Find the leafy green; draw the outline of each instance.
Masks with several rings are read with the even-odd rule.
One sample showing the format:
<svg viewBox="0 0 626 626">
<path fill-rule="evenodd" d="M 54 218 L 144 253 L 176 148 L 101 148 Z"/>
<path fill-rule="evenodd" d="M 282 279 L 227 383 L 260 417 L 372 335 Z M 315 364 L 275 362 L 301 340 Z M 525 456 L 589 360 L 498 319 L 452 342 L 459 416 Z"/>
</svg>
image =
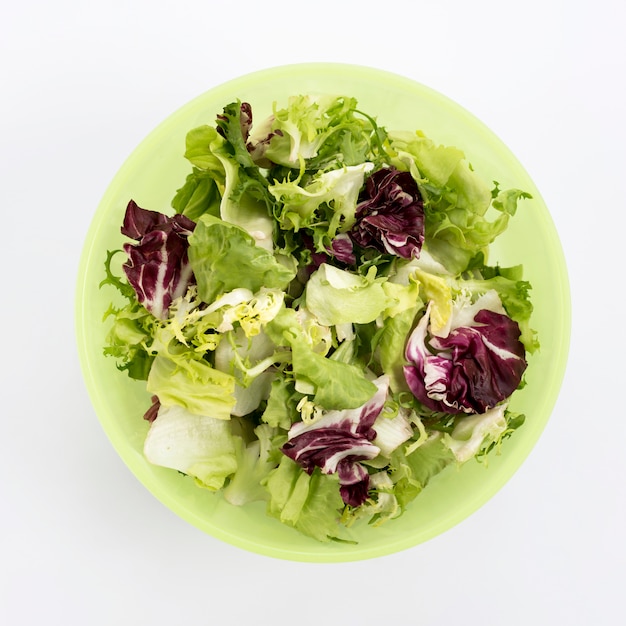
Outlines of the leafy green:
<svg viewBox="0 0 626 626">
<path fill-rule="evenodd" d="M 319 541 L 325 542 L 338 537 L 338 522 L 344 505 L 339 494 L 337 475 L 323 475 L 317 470 L 310 476 L 288 457 L 284 456 L 276 469 L 272 470 L 262 482 L 269 492 L 267 511 L 269 515 L 278 519 L 283 523 L 294 528 L 300 532 Z"/>
<path fill-rule="evenodd" d="M 377 389 L 366 377 L 362 368 L 354 364 L 327 358 L 321 354 L 316 353 L 308 343 L 303 329 L 294 310 L 285 308 L 268 324 L 266 331 L 277 345 L 290 346 L 292 351 L 292 367 L 297 389 L 302 390 L 314 396 L 315 403 L 325 408 L 344 409 L 360 407 L 372 396 Z"/>
<path fill-rule="evenodd" d="M 361 276 L 338 268 L 328 264 L 322 264 L 317 271 L 312 274 L 306 286 L 305 299 L 307 309 L 323 324 L 334 325 L 349 323 L 365 324 L 373 321 L 386 309 L 394 303 L 393 299 L 388 296 L 382 284 L 386 279 L 376 279 L 376 268 L 372 266 L 366 276 Z"/>
<path fill-rule="evenodd" d="M 220 205 L 222 197 L 217 183 L 211 172 L 193 168 L 192 172 L 187 177 L 185 183 L 177 192 L 172 201 L 172 206 L 176 212 L 184 215 L 195 222 L 202 214 L 207 213 L 219 217 L 220 211 Z"/>
<path fill-rule="evenodd" d="M 382 332 L 378 337 L 378 354 L 383 372 L 390 376 L 390 388 L 395 392 L 408 391 L 408 387 L 404 378 L 403 367 L 407 362 L 404 355 L 406 339 L 410 332 L 417 312 L 421 307 L 421 302 L 413 308 L 406 310 L 396 316 L 385 319 Z"/>
<path fill-rule="evenodd" d="M 234 438 L 237 463 L 236 471 L 230 478 L 223 492 L 225 499 L 232 504 L 240 506 L 249 502 L 269 499 L 269 494 L 262 483 L 269 474 L 278 464 L 280 457 L 277 452 L 285 437 L 267 424 L 261 424 L 254 429 L 253 436 L 249 441 L 240 435 Z"/>
<path fill-rule="evenodd" d="M 512 190 L 494 193 L 465 159 L 464 153 L 456 148 L 438 145 L 421 133 L 402 133 L 390 134 L 391 161 L 400 168 L 409 169 L 417 180 L 425 200 L 425 228 L 429 252 L 454 274 L 463 272 L 476 254 L 486 249 L 508 226 L 509 218 L 515 214 L 518 200 L 532 197 L 528 193 Z M 492 220 L 488 212 L 491 206 L 496 211 Z"/>
<path fill-rule="evenodd" d="M 269 187 L 269 191 L 276 199 L 280 208 L 275 218 L 283 229 L 292 229 L 296 231 L 306 226 L 311 227 L 323 221 L 329 239 L 333 239 L 339 229 L 347 231 L 354 223 L 358 194 L 363 185 L 365 174 L 373 168 L 373 163 L 362 164 L 320 173 L 311 177 L 305 185 L 301 185 L 299 180 L 275 182 Z"/>
<path fill-rule="evenodd" d="M 295 336 L 290 341 L 293 354 L 293 370 L 298 381 L 305 384 L 310 384 L 314 390 L 314 397 L 315 403 L 327 409 L 346 409 L 359 407 L 369 399 L 375 391 L 375 387 L 364 375 L 362 369 L 355 365 L 334 360 L 323 356 L 314 352 L 301 337 Z"/>
<path fill-rule="evenodd" d="M 168 407 L 161 406 L 157 417 L 152 423 L 144 444 L 144 454 L 151 463 L 176 470 L 194 477 L 199 485 L 213 491 L 221 489 L 227 477 L 233 474 L 237 469 L 237 462 L 234 438 L 232 434 L 230 422 L 205 415 L 195 415 L 179 405 L 174 404 Z"/>
<path fill-rule="evenodd" d="M 449 448 L 458 462 L 463 463 L 477 455 L 482 448 L 498 441 L 507 429 L 504 406 L 498 406 L 482 414 L 471 415 L 458 422 L 451 433 L 446 433 L 443 439 L 444 445 Z"/>
<path fill-rule="evenodd" d="M 116 307 L 112 303 L 103 316 L 103 321 L 113 317 L 113 323 L 107 334 L 103 351 L 104 355 L 116 358 L 118 362 L 117 366 L 120 371 L 126 371 L 130 378 L 138 380 L 147 380 L 154 357 L 150 348 L 157 321 L 150 314 L 137 300 L 133 288 L 128 284 L 115 275 L 111 267 L 113 259 L 121 250 L 107 251 L 107 257 L 105 261 L 105 277 L 100 284 L 100 288 L 108 284 L 113 287 L 128 301 L 122 306 Z"/>
<path fill-rule="evenodd" d="M 118 358 L 118 370 L 126 371 L 130 378 L 138 380 L 147 380 L 154 358 L 149 348 L 152 338 L 154 320 L 142 306 L 130 304 L 118 309 L 112 307 L 106 312 L 104 320 L 111 316 L 115 319 L 107 334 L 104 355 Z"/>
<path fill-rule="evenodd" d="M 385 137 L 385 131 L 376 125 L 374 119 L 359 112 L 356 107 L 357 103 L 356 99 L 342 96 L 324 95 L 314 97 L 307 95 L 290 97 L 285 108 L 275 107 L 269 124 L 263 126 L 260 134 L 253 133 L 252 140 L 260 140 L 269 133 L 274 133 L 266 150 L 264 156 L 276 164 L 299 169 L 304 166 L 311 171 L 326 171 L 340 167 L 360 164 L 369 161 L 376 161 L 378 153 Z"/>
<path fill-rule="evenodd" d="M 279 427 L 287 431 L 297 416 L 296 406 L 301 394 L 295 393 L 294 381 L 286 377 L 277 377 L 272 381 L 270 391 L 265 408 L 261 417 L 262 421 L 273 427 Z"/>
<path fill-rule="evenodd" d="M 435 433 L 427 441 L 407 454 L 404 448 L 398 448 L 392 455 L 390 462 L 390 475 L 395 486 L 394 493 L 400 505 L 404 509 L 427 485 L 431 479 L 454 461 L 454 457 L 450 450 L 443 442 L 441 435 Z"/>
<path fill-rule="evenodd" d="M 243 229 L 213 216 L 204 214 L 199 220 L 193 233 L 189 238 L 189 258 L 198 286 L 198 293 L 205 302 L 210 303 L 219 295 L 237 288 L 245 288 L 257 293 L 262 287 L 280 289 L 284 290 L 295 275 L 295 269 L 281 262 L 270 252 L 256 245 L 254 239 Z M 236 265 L 232 261 L 233 257 L 237 259 Z"/>
<path fill-rule="evenodd" d="M 260 246 L 271 251 L 274 227 L 271 209 L 275 200 L 268 191 L 268 183 L 250 157 L 241 140 L 236 139 L 241 136 L 236 104 L 232 104 L 225 108 L 226 121 L 222 123 L 222 129 L 229 139 L 224 139 L 215 128 L 205 125 L 194 129 L 187 134 L 185 156 L 199 170 L 214 178 L 216 187 L 221 195 L 219 210 L 219 215 L 213 214 L 232 224 L 238 225 L 255 238 Z"/>
<path fill-rule="evenodd" d="M 182 406 L 191 413 L 225 420 L 230 419 L 230 415 L 235 403 L 234 392 L 235 380 L 233 376 L 214 368 L 205 361 L 193 359 L 185 353 L 173 358 L 159 354 L 154 360 L 147 381 L 147 390 L 158 397 L 162 406 Z"/>
</svg>

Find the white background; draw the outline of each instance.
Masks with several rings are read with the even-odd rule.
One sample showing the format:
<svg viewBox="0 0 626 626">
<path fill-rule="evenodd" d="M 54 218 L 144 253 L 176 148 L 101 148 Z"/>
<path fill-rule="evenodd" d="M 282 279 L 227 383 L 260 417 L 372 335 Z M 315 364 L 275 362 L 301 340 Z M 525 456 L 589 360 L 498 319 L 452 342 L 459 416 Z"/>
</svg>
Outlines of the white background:
<svg viewBox="0 0 626 626">
<path fill-rule="evenodd" d="M 14 625 L 187 624 L 447 624 L 574 625 L 623 623 L 626 509 L 625 318 L 623 314 L 626 187 L 624 3 L 620 0 L 527 0 L 523 3 L 498 0 L 378 1 L 120 1 L 103 2 L 0 0 L 0 266 L 1 270 L 0 531 L 0 624 Z M 356 63 L 393 71 L 428 85 L 454 99 L 490 126 L 519 158 L 539 188 L 559 230 L 570 270 L 573 310 L 571 357 L 560 398 L 545 432 L 524 465 L 498 495 L 466 521 L 436 539 L 396 555 L 358 563 L 327 565 L 285 562 L 249 553 L 214 540 L 175 516 L 142 487 L 117 456 L 101 428 L 87 396 L 78 365 L 74 334 L 73 303 L 78 261 L 84 237 L 99 200 L 124 159 L 158 123 L 193 97 L 231 78 L 267 67 L 310 60 Z"/>
</svg>

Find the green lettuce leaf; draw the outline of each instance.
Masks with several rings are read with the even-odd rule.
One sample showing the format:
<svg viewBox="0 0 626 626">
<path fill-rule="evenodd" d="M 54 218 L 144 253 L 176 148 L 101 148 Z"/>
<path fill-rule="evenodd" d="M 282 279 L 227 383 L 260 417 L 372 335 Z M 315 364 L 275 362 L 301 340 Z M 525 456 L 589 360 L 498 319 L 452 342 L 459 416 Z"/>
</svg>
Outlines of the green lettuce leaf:
<svg viewBox="0 0 626 626">
<path fill-rule="evenodd" d="M 376 159 L 385 138 L 385 131 L 376 125 L 373 119 L 358 112 L 356 99 L 342 96 L 326 95 L 315 96 L 300 95 L 289 98 L 286 108 L 278 108 L 275 104 L 272 116 L 253 131 L 251 138 L 253 145 L 270 136 L 269 146 L 264 150 L 264 156 L 272 162 L 286 167 L 300 169 L 304 166 L 309 171 L 329 170 L 339 167 L 355 165 Z"/>
<path fill-rule="evenodd" d="M 268 370 L 279 357 L 275 352 L 275 346 L 263 332 L 248 338 L 240 327 L 227 333 L 225 339 L 221 341 L 215 351 L 215 367 L 234 376 L 236 381 L 234 391 L 236 403 L 231 412 L 235 416 L 244 416 L 256 410 L 270 393 L 272 380 L 276 377 L 275 372 Z"/>
<path fill-rule="evenodd" d="M 327 235 L 331 241 L 339 229 L 346 231 L 355 223 L 355 212 L 359 193 L 364 183 L 365 174 L 375 166 L 371 163 L 364 163 L 357 165 L 329 171 L 313 176 L 304 186 L 298 180 L 292 181 L 287 180 L 274 182 L 269 188 L 270 193 L 275 197 L 281 208 L 276 217 L 282 228 L 298 230 L 324 219 L 327 224 Z"/>
<path fill-rule="evenodd" d="M 369 400 L 376 391 L 375 385 L 366 378 L 363 368 L 358 365 L 328 358 L 316 352 L 308 342 L 295 310 L 285 308 L 267 325 L 266 332 L 276 345 L 292 347 L 292 367 L 297 389 L 313 395 L 316 404 L 327 409 L 346 409 L 359 407 Z"/>
<path fill-rule="evenodd" d="M 300 395 L 295 392 L 293 381 L 286 377 L 277 377 L 272 380 L 270 393 L 263 413 L 261 417 L 262 421 L 273 427 L 279 427 L 287 431 L 293 422 L 298 416 L 296 408 Z"/>
<path fill-rule="evenodd" d="M 107 334 L 103 353 L 118 360 L 117 368 L 121 371 L 126 371 L 129 377 L 136 380 L 147 380 L 154 357 L 148 346 L 152 343 L 152 336 L 155 321 L 153 316 L 141 305 L 136 303 L 127 305 L 121 308 L 110 307 L 105 314 L 104 319 L 113 317 L 113 323 Z"/>
<path fill-rule="evenodd" d="M 406 310 L 396 316 L 385 319 L 382 332 L 378 336 L 378 356 L 383 372 L 390 376 L 390 389 L 396 393 L 410 391 L 404 376 L 403 368 L 406 363 L 405 354 L 406 342 L 412 328 L 416 314 L 422 306 L 421 302 L 410 309 Z"/>
<path fill-rule="evenodd" d="M 408 504 L 417 497 L 432 479 L 456 459 L 450 449 L 445 445 L 441 434 L 437 433 L 431 436 L 422 444 L 408 454 L 403 446 L 396 449 L 390 459 L 390 473 L 394 486 L 394 493 L 401 507 L 405 509 Z"/>
<path fill-rule="evenodd" d="M 278 467 L 270 472 L 263 482 L 269 493 L 268 514 L 302 533 L 324 543 L 338 537 L 339 521 L 343 504 L 339 491 L 338 478 L 336 474 L 324 475 L 317 470 L 310 476 L 296 463 L 284 455 Z"/>
<path fill-rule="evenodd" d="M 231 422 L 204 415 L 193 414 L 180 405 L 166 407 L 162 405 L 156 418 L 152 423 L 144 443 L 144 453 L 148 461 L 153 464 L 173 469 L 195 478 L 199 485 L 213 491 L 221 489 L 227 477 L 233 474 L 237 469 L 235 440 L 231 432 Z"/>
<path fill-rule="evenodd" d="M 211 172 L 204 171 L 194 167 L 192 171 L 187 177 L 185 183 L 177 192 L 171 202 L 172 206 L 177 213 L 185 215 L 195 223 L 202 214 L 208 213 L 219 217 L 222 198 L 218 184 Z"/>
<path fill-rule="evenodd" d="M 282 263 L 270 252 L 256 245 L 254 239 L 244 229 L 209 215 L 204 214 L 199 220 L 193 233 L 189 238 L 189 258 L 198 286 L 198 293 L 203 301 L 210 304 L 221 294 L 239 288 L 246 288 L 255 293 L 262 288 L 285 290 L 295 275 L 295 268 Z M 237 259 L 237 263 L 233 263 L 233 259 Z"/>
<path fill-rule="evenodd" d="M 269 494 L 262 483 L 272 470 L 276 468 L 282 456 L 279 449 L 286 439 L 286 435 L 278 434 L 275 429 L 266 424 L 261 424 L 254 429 L 253 437 L 250 441 L 241 436 L 234 436 L 237 464 L 237 468 L 235 472 L 229 479 L 228 483 L 223 491 L 224 498 L 232 504 L 240 506 L 250 502 L 269 499 Z"/>
<path fill-rule="evenodd" d="M 293 360 L 292 366 L 297 380 L 305 385 L 310 384 L 314 390 L 314 399 L 315 403 L 326 409 L 347 409 L 359 407 L 375 394 L 376 389 L 372 382 L 366 379 L 362 369 L 356 365 L 346 363 L 325 357 L 312 351 L 304 339 L 300 337 L 294 337 L 291 341 Z"/>
<path fill-rule="evenodd" d="M 376 279 L 376 266 L 371 266 L 366 276 L 361 276 L 324 263 L 311 276 L 307 284 L 305 294 L 306 307 L 322 324 L 329 325 L 350 324 L 366 324 L 373 321 L 386 309 L 395 304 L 393 297 L 388 296 L 382 284 L 386 278 Z"/>
<path fill-rule="evenodd" d="M 493 199 L 492 206 L 503 213 L 513 216 L 516 212 L 519 200 L 524 199 L 531 199 L 533 195 L 518 189 L 509 189 L 502 191 L 499 190 L 497 182 L 495 187 L 492 191 L 492 195 Z"/>
<path fill-rule="evenodd" d="M 215 128 L 206 125 L 194 129 L 187 134 L 185 157 L 200 170 L 205 170 L 208 177 L 215 181 L 215 186 L 220 192 L 219 216 L 225 221 L 239 226 L 251 235 L 261 247 L 271 251 L 273 247 L 274 220 L 271 216 L 274 199 L 268 191 L 268 182 L 259 169 L 252 161 L 245 147 L 239 124 L 238 107 L 233 103 L 224 109 L 225 113 L 222 125 L 228 139 L 224 139 Z M 181 204 L 190 190 L 183 187 L 176 196 L 175 202 Z M 188 185 L 192 187 L 194 180 L 188 179 Z M 216 215 L 214 209 L 210 214 Z"/>
<path fill-rule="evenodd" d="M 529 194 L 516 190 L 500 192 L 497 188 L 492 190 L 465 159 L 463 152 L 453 147 L 437 145 L 421 132 L 413 133 L 401 132 L 390 134 L 391 160 L 397 167 L 410 170 L 417 181 L 425 201 L 425 230 L 428 252 L 454 274 L 462 273 L 476 254 L 484 250 L 507 228 L 510 217 L 515 214 L 519 199 L 530 198 Z M 492 207 L 493 219 L 487 214 Z"/>
<path fill-rule="evenodd" d="M 438 333 L 449 327 L 453 308 L 453 303 L 452 290 L 447 276 L 441 276 L 419 269 L 415 269 L 412 274 L 413 279 L 418 281 L 420 293 L 424 302 L 431 302 L 430 321 L 430 325 L 433 332 Z"/>
<path fill-rule="evenodd" d="M 235 404 L 234 390 L 236 381 L 234 377 L 212 367 L 205 361 L 189 357 L 184 353 L 172 358 L 159 354 L 154 360 L 147 381 L 147 390 L 158 397 L 162 406 L 169 407 L 176 405 L 181 406 L 191 413 L 226 420 L 230 419 L 231 411 Z"/>
<path fill-rule="evenodd" d="M 444 445 L 450 449 L 458 463 L 463 463 L 473 458 L 483 449 L 499 441 L 507 429 L 508 425 L 505 415 L 505 407 L 501 405 L 493 408 L 482 414 L 470 415 L 459 419 L 451 433 L 444 433 L 443 438 Z"/>
<path fill-rule="evenodd" d="M 100 284 L 100 288 L 106 285 L 113 286 L 126 301 L 125 305 L 119 306 L 110 305 L 103 317 L 103 322 L 112 317 L 113 323 L 107 334 L 103 351 L 104 355 L 114 357 L 117 361 L 117 368 L 121 371 L 125 371 L 130 378 L 137 380 L 147 380 L 148 375 L 154 358 L 151 347 L 157 321 L 137 300 L 134 289 L 128 282 L 124 281 L 115 274 L 111 266 L 114 259 L 121 250 L 108 251 L 105 263 L 105 277 Z"/>
</svg>

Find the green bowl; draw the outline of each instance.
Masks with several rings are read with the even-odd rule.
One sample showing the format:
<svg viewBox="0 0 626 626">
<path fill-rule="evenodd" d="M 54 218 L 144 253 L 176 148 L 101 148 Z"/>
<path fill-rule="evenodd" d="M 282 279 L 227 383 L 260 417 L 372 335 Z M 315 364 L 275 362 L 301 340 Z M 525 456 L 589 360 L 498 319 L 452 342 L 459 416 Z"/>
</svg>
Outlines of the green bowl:
<svg viewBox="0 0 626 626">
<path fill-rule="evenodd" d="M 513 154 L 488 128 L 460 106 L 435 91 L 409 79 L 377 69 L 341 64 L 306 64 L 277 67 L 246 75 L 221 85 L 192 100 L 165 120 L 135 149 L 114 178 L 97 209 L 84 246 L 77 283 L 76 312 L 78 350 L 87 388 L 100 422 L 117 452 L 142 484 L 175 513 L 212 536 L 246 550 L 283 559 L 318 562 L 337 562 L 372 558 L 397 552 L 435 537 L 468 517 L 500 490 L 522 464 L 544 430 L 557 398 L 567 362 L 570 328 L 570 300 L 566 266 L 560 242 L 549 213 L 535 185 Z M 488 467 L 472 461 L 459 468 L 449 468 L 436 477 L 401 517 L 376 528 L 364 525 L 351 529 L 356 543 L 318 543 L 266 516 L 263 502 L 235 508 L 219 496 L 196 487 L 193 482 L 174 471 L 150 465 L 141 454 L 148 425 L 142 417 L 150 401 L 144 384 L 133 381 L 116 369 L 114 360 L 102 355 L 107 327 L 102 317 L 115 295 L 110 287 L 100 289 L 106 251 L 122 247 L 120 227 L 126 205 L 131 197 L 141 206 L 169 212 L 170 201 L 191 167 L 183 157 L 186 131 L 201 124 L 212 124 L 224 105 L 238 98 L 250 102 L 259 117 L 270 112 L 273 101 L 285 102 L 289 95 L 318 92 L 355 96 L 362 110 L 376 116 L 379 123 L 389 129 L 422 130 L 436 142 L 460 147 L 477 171 L 490 180 L 498 180 L 502 188 L 515 187 L 531 192 L 533 199 L 524 201 L 506 233 L 493 245 L 491 261 L 505 265 L 524 264 L 525 278 L 531 282 L 535 309 L 532 325 L 538 332 L 542 350 L 529 358 L 526 387 L 514 395 L 511 408 L 528 416 L 525 425 L 503 444 L 501 455 L 490 456 Z"/>
</svg>

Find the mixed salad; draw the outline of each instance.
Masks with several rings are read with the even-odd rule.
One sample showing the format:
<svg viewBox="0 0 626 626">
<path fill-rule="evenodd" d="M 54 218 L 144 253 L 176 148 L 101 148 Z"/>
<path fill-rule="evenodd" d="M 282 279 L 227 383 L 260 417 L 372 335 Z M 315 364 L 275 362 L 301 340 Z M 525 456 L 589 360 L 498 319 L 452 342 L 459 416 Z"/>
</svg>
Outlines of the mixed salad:
<svg viewBox="0 0 626 626">
<path fill-rule="evenodd" d="M 143 450 L 148 462 L 176 470 L 235 505 L 264 500 L 268 515 L 319 541 L 341 540 L 352 523 L 379 524 L 400 516 L 433 477 L 448 466 L 484 458 L 523 423 L 524 416 L 509 410 L 510 395 L 523 386 L 528 354 L 539 347 L 530 323 L 532 307 L 521 267 L 489 265 L 488 247 L 506 228 L 526 192 L 485 183 L 458 148 L 436 144 L 421 131 L 387 131 L 350 96 L 297 95 L 253 126 L 251 105 L 238 101 L 225 105 L 213 124 L 196 127 L 187 134 L 185 156 L 192 166 L 166 213 L 129 201 L 120 231 L 128 241 L 106 256 L 104 283 L 115 287 L 125 297 L 104 314 L 111 325 L 104 350 L 129 377 L 146 382 L 145 419 L 150 423 Z"/>
</svg>

